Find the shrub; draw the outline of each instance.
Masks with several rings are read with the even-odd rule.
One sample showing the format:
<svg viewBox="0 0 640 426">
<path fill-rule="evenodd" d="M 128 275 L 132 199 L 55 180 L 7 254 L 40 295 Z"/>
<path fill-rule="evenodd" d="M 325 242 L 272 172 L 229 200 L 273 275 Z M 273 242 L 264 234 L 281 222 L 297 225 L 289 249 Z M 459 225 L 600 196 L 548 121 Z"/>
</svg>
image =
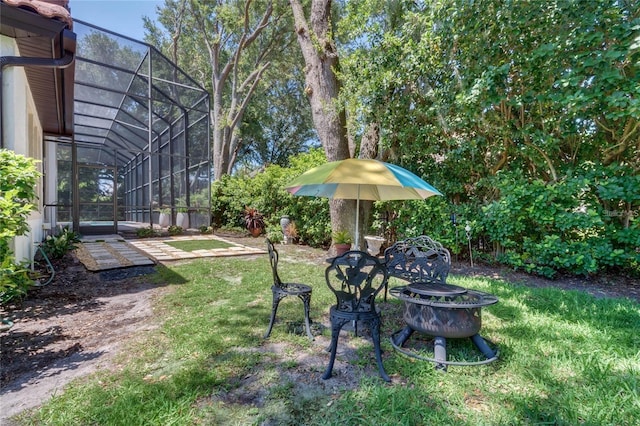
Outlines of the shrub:
<svg viewBox="0 0 640 426">
<path fill-rule="evenodd" d="M 180 226 L 172 225 L 167 228 L 167 230 L 169 235 L 173 236 L 178 235 L 182 235 L 184 231 L 182 227 Z"/>
<path fill-rule="evenodd" d="M 35 208 L 33 201 L 37 199 L 35 189 L 39 176 L 34 160 L 4 149 L 0 149 L 0 300 L 3 304 L 16 297 L 22 296 L 32 284 L 24 267 L 16 264 L 13 253 L 10 249 L 10 242 L 14 237 L 24 235 L 30 230 L 27 220 L 30 214 Z"/>
<path fill-rule="evenodd" d="M 141 228 L 137 229 L 136 232 L 137 237 L 142 238 L 150 238 L 158 236 L 158 233 L 152 228 L 154 227 L 148 226 L 150 227 Z"/>
<path fill-rule="evenodd" d="M 226 229 L 240 227 L 245 228 L 243 212 L 246 205 L 250 205 L 262 213 L 267 224 L 279 224 L 280 217 L 285 214 L 290 215 L 297 222 L 299 242 L 316 246 L 329 246 L 331 231 L 328 201 L 326 198 L 294 197 L 284 189 L 287 183 L 307 170 L 326 162 L 323 151 L 318 148 L 291 158 L 289 168 L 283 168 L 277 165 L 269 165 L 263 172 L 253 176 L 225 176 L 212 184 L 212 223 L 218 228 Z"/>
<path fill-rule="evenodd" d="M 275 244 L 280 243 L 283 241 L 283 235 L 280 227 L 279 226 L 272 225 L 268 225 L 266 231 L 266 236 L 271 242 Z"/>
<path fill-rule="evenodd" d="M 80 236 L 76 233 L 65 226 L 59 233 L 54 236 L 47 236 L 45 240 L 42 244 L 43 249 L 49 259 L 58 259 L 63 257 L 68 252 L 75 249 L 80 241 Z"/>
<path fill-rule="evenodd" d="M 213 232 L 213 227 L 204 225 L 199 227 L 199 230 L 201 234 L 212 234 Z"/>
<path fill-rule="evenodd" d="M 12 300 L 20 298 L 27 294 L 30 287 L 34 284 L 29 275 L 29 270 L 27 269 L 27 265 L 16 264 L 14 260 L 13 256 L 5 256 L 0 265 L 0 304 L 3 305 Z"/>
<path fill-rule="evenodd" d="M 635 224 L 622 230 L 603 215 L 602 203 L 592 185 L 593 180 L 584 175 L 566 177 L 558 182 L 548 183 L 538 180 L 531 181 L 512 173 L 503 175 L 497 182 L 501 198 L 485 206 L 482 221 L 483 229 L 495 245 L 495 253 L 498 259 L 516 268 L 550 277 L 561 271 L 585 275 L 593 274 L 615 266 L 629 268 L 636 256 L 633 249 L 638 243 Z"/>
</svg>

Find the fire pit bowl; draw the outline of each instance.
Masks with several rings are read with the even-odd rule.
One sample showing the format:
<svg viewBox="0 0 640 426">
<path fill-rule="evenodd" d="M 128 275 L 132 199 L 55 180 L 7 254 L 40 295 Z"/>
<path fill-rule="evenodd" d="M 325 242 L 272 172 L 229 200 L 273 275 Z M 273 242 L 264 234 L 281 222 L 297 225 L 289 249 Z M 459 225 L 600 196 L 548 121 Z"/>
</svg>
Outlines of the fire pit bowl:
<svg viewBox="0 0 640 426">
<path fill-rule="evenodd" d="M 498 302 L 497 297 L 487 294 L 472 290 L 465 290 L 447 295 L 438 290 L 444 285 L 440 284 L 433 292 L 428 284 L 415 284 L 407 286 L 391 289 L 391 294 L 404 302 L 403 319 L 412 329 L 429 335 L 450 338 L 460 338 L 471 337 L 479 332 L 482 324 L 481 315 L 481 308 Z"/>
<path fill-rule="evenodd" d="M 494 361 L 498 356 L 497 350 L 493 350 L 479 334 L 482 324 L 481 311 L 482 307 L 498 303 L 498 298 L 490 294 L 439 282 L 432 283 L 412 283 L 406 286 L 397 287 L 390 290 L 391 295 L 404 302 L 403 318 L 407 326 L 403 329 L 396 332 L 392 337 L 392 344 L 396 350 L 416 358 L 424 359 L 436 363 L 439 369 L 446 370 L 446 365 L 472 365 L 483 364 Z M 446 362 L 446 338 L 470 338 L 487 359 L 479 362 Z M 420 357 L 401 348 L 414 331 L 426 334 L 435 337 L 434 347 L 435 359 Z"/>
</svg>

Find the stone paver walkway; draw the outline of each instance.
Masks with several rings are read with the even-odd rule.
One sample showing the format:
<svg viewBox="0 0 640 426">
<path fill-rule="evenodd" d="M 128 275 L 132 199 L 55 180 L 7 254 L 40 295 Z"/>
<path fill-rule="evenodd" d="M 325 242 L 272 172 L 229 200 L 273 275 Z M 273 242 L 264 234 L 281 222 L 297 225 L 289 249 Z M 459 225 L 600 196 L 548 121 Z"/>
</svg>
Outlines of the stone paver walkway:
<svg viewBox="0 0 640 426">
<path fill-rule="evenodd" d="M 250 247 L 237 244 L 216 236 L 206 235 L 194 235 L 192 236 L 178 236 L 161 239 L 144 239 L 128 241 L 131 245 L 144 252 L 157 261 L 167 261 L 198 258 L 205 257 L 219 257 L 258 254 L 266 254 L 265 250 Z M 172 241 L 194 241 L 196 240 L 216 240 L 224 242 L 231 245 L 231 247 L 211 249 L 207 250 L 197 250 L 189 252 L 178 249 L 171 246 L 165 243 Z"/>
<path fill-rule="evenodd" d="M 87 236 L 82 238 L 79 250 L 79 258 L 88 270 L 99 271 L 136 266 L 153 265 L 157 262 L 180 260 L 207 257 L 217 257 L 260 254 L 266 254 L 265 250 L 245 246 L 237 244 L 220 237 L 211 235 L 196 235 L 168 237 L 159 239 L 148 239 L 126 240 L 118 235 L 105 235 L 101 236 Z M 175 241 L 193 241 L 196 240 L 216 240 L 226 242 L 231 247 L 206 250 L 197 250 L 189 252 L 172 247 L 166 242 Z"/>
</svg>

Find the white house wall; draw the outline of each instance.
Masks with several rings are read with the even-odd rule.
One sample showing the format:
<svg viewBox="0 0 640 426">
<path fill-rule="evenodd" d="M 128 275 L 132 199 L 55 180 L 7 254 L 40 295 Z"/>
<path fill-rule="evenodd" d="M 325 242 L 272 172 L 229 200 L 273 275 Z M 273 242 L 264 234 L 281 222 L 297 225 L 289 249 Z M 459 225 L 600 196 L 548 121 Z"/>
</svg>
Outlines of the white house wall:
<svg viewBox="0 0 640 426">
<path fill-rule="evenodd" d="M 23 67 L 11 66 L 3 69 L 2 84 L 2 110 L 4 115 L 2 129 L 4 136 L 5 147 L 25 156 L 38 160 L 37 167 L 42 173 L 42 140 L 43 134 L 38 115 Z M 38 210 L 31 214 L 28 220 L 31 231 L 28 235 L 15 238 L 12 248 L 17 261 L 29 261 L 33 259 L 35 244 L 41 241 L 43 237 L 42 192 L 43 185 L 42 178 L 37 187 L 38 199 Z M 19 52 L 14 39 L 0 35 L 0 56 L 19 56 Z"/>
</svg>

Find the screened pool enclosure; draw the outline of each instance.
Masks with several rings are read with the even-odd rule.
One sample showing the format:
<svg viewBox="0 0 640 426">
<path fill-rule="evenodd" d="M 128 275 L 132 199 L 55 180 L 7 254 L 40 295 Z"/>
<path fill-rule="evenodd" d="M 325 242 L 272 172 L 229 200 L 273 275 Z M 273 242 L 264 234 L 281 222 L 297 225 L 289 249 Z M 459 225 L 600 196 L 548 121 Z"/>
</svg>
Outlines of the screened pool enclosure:
<svg viewBox="0 0 640 426">
<path fill-rule="evenodd" d="M 45 136 L 45 220 L 53 226 L 68 225 L 83 234 L 115 233 L 127 227 L 158 225 L 160 212 L 170 215 L 173 225 L 186 214 L 191 228 L 210 225 L 210 191 L 209 100 L 207 92 L 152 46 L 79 21 L 74 21 L 74 31 L 77 37 L 74 95 L 74 131 L 72 137 Z"/>
</svg>

